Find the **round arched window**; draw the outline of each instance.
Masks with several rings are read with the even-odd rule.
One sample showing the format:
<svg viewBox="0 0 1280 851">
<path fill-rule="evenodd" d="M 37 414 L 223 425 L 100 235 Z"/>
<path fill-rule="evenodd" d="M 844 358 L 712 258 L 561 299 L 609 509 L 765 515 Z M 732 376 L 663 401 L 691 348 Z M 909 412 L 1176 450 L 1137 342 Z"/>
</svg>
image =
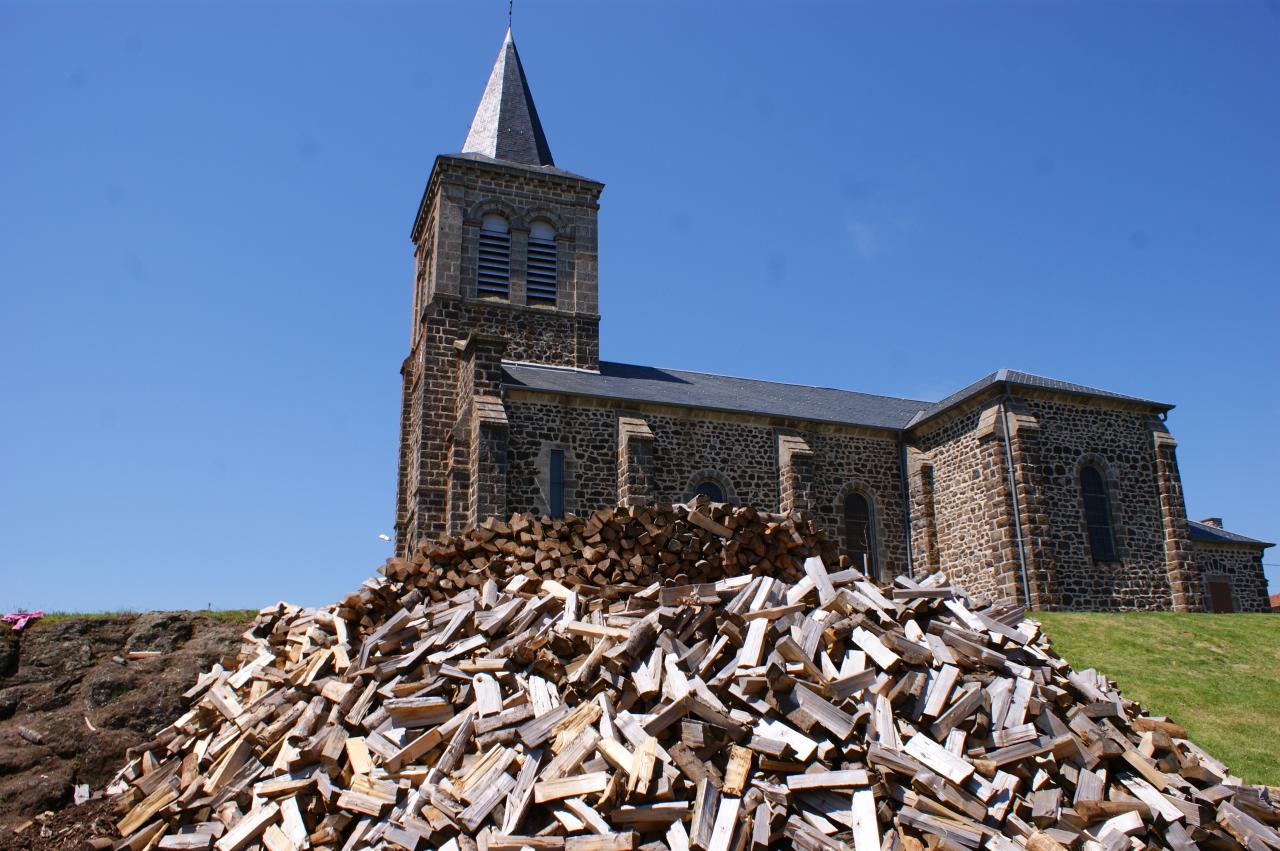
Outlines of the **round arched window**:
<svg viewBox="0 0 1280 851">
<path fill-rule="evenodd" d="M 692 492 L 693 497 L 700 495 L 706 496 L 712 502 L 725 502 L 725 496 L 722 488 L 718 483 L 711 480 L 703 480 L 695 485 Z"/>
<path fill-rule="evenodd" d="M 1080 472 L 1080 480 L 1084 506 L 1084 512 L 1091 552 L 1094 562 L 1113 562 L 1117 560 L 1109 494 L 1103 474 L 1098 467 L 1091 463 L 1083 466 Z"/>
<path fill-rule="evenodd" d="M 482 232 L 493 234 L 509 234 L 509 226 L 507 221 L 502 215 L 490 213 L 484 216 L 482 220 Z"/>
<path fill-rule="evenodd" d="M 845 498 L 843 508 L 845 531 L 845 551 L 857 568 L 869 576 L 874 573 L 874 537 L 872 524 L 870 503 L 864 494 L 855 491 L 848 494 Z"/>
</svg>

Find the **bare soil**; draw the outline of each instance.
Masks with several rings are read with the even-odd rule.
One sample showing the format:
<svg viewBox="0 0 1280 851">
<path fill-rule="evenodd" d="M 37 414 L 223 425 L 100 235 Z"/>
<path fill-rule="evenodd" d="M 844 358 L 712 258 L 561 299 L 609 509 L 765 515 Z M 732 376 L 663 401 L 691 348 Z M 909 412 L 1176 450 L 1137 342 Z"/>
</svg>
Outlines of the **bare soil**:
<svg viewBox="0 0 1280 851">
<path fill-rule="evenodd" d="M 74 786 L 84 784 L 98 794 L 125 762 L 127 749 L 150 740 L 185 709 L 182 696 L 201 672 L 218 662 L 231 665 L 248 622 L 228 622 L 189 612 L 151 612 L 135 615 L 77 618 L 35 623 L 18 635 L 0 629 L 0 848 L 75 848 L 112 823 L 110 804 L 98 801 L 72 808 Z M 134 661 L 125 659 L 133 651 L 160 651 L 159 656 Z"/>
</svg>

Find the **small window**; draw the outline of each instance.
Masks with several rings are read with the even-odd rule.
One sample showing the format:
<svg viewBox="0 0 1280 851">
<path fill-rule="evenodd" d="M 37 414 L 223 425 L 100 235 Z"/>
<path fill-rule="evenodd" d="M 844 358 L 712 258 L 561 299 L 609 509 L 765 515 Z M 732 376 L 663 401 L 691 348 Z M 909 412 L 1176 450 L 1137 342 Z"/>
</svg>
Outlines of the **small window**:
<svg viewBox="0 0 1280 851">
<path fill-rule="evenodd" d="M 549 494 L 548 507 L 550 514 L 554 517 L 561 517 L 565 515 L 564 481 L 565 466 L 564 451 L 560 449 L 551 449 L 549 455 Z"/>
<path fill-rule="evenodd" d="M 527 303 L 533 305 L 555 306 L 557 302 L 557 282 L 558 278 L 557 247 L 554 229 L 545 221 L 534 221 L 531 226 L 527 251 L 527 274 L 526 283 Z"/>
<path fill-rule="evenodd" d="M 477 273 L 477 294 L 482 297 L 509 298 L 510 276 L 510 240 L 509 227 L 506 219 L 499 215 L 492 214 L 484 216 L 479 237 L 479 251 Z"/>
<path fill-rule="evenodd" d="M 855 566 L 868 576 L 873 575 L 874 561 L 874 539 L 871 521 L 870 505 L 866 497 L 861 493 L 853 492 L 846 497 L 844 503 L 844 512 L 846 547 L 846 552 Z"/>
<path fill-rule="evenodd" d="M 935 494 L 935 476 L 932 464 L 922 465 L 920 472 L 921 494 L 924 524 L 924 533 L 927 563 L 930 569 L 936 570 L 939 566 L 939 559 L 937 539 L 937 528 Z"/>
<path fill-rule="evenodd" d="M 1117 561 L 1112 524 L 1110 500 L 1102 473 L 1095 465 L 1086 465 L 1081 470 L 1081 486 L 1084 504 L 1084 512 L 1092 558 L 1095 563 Z"/>
<path fill-rule="evenodd" d="M 705 496 L 712 502 L 721 503 L 725 502 L 725 498 L 723 490 L 719 484 L 710 480 L 703 480 L 694 486 L 691 498 L 701 495 Z"/>
</svg>

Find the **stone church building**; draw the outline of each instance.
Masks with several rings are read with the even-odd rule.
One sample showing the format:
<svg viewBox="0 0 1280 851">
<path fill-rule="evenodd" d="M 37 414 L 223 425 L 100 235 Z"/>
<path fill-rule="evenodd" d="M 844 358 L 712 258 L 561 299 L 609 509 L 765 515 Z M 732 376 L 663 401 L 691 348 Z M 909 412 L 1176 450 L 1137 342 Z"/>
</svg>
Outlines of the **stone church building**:
<svg viewBox="0 0 1280 851">
<path fill-rule="evenodd" d="M 514 42 L 508 31 L 461 152 L 437 156 L 411 232 L 415 255 L 411 344 L 404 363 L 395 547 L 402 556 L 424 538 L 459 530 L 489 515 L 586 513 L 606 506 L 685 501 L 697 495 L 782 512 L 809 512 L 853 562 L 882 579 L 943 569 L 972 593 L 1014 599 L 1045 609 L 1150 609 L 1263 611 L 1269 608 L 1261 554 L 1269 545 L 1186 517 L 1174 438 L 1165 426 L 1169 404 L 1004 369 L 986 376 L 940 401 L 922 401 L 601 361 L 599 355 L 597 216 L 603 184 L 555 166 Z"/>
</svg>

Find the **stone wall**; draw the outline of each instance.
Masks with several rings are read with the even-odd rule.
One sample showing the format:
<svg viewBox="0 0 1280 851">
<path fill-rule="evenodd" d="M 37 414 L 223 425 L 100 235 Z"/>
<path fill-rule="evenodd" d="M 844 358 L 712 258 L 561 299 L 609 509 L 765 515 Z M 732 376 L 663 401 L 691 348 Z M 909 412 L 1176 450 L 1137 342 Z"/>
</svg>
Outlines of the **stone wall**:
<svg viewBox="0 0 1280 851">
<path fill-rule="evenodd" d="M 813 449 L 813 459 L 803 459 L 803 499 L 814 502 L 814 519 L 838 541 L 844 541 L 842 497 L 856 487 L 871 499 L 879 559 L 889 576 L 906 570 L 906 552 L 897 445 L 892 433 L 845 427 L 772 422 L 769 418 L 696 410 L 651 407 L 626 409 L 601 401 L 509 392 L 506 403 L 509 431 L 508 510 L 545 513 L 547 504 L 546 464 L 550 448 L 563 449 L 566 457 L 565 489 L 566 511 L 580 513 L 632 499 L 618 490 L 628 464 L 642 463 L 644 487 L 655 502 L 684 502 L 699 479 L 708 478 L 723 486 L 728 500 L 772 511 L 779 510 L 783 487 L 779 458 L 779 435 L 798 435 Z M 619 418 L 643 420 L 651 437 L 644 438 L 642 459 L 619 458 Z"/>
<path fill-rule="evenodd" d="M 1019 561 L 1019 576 L 1024 593 L 1024 601 L 1036 609 L 1058 607 L 1057 572 L 1047 502 L 1049 496 L 1047 484 L 1048 474 L 1042 451 L 1044 436 L 1038 419 L 1016 400 L 1007 398 L 998 401 L 994 409 L 996 416 L 994 436 L 1004 442 L 1005 460 L 1005 476 L 1013 495 L 1011 509 L 1013 524 L 1012 548 Z M 1010 542 L 1007 533 L 1004 538 L 1006 548 Z"/>
<path fill-rule="evenodd" d="M 844 548 L 847 539 L 844 524 L 844 500 L 849 493 L 856 490 L 869 498 L 880 577 L 885 580 L 907 572 L 906 536 L 899 449 L 896 437 L 892 433 L 853 429 L 843 430 L 809 427 L 801 431 L 812 450 L 814 520 Z"/>
<path fill-rule="evenodd" d="M 930 564 L 940 565 L 952 581 L 963 586 L 973 595 L 997 599 L 1022 599 L 1015 543 L 1010 533 L 1012 526 L 1004 451 L 995 428 L 994 411 L 979 401 L 928 424 L 912 437 L 911 486 L 913 503 L 920 507 L 912 516 L 913 557 L 920 574 Z M 932 467 L 932 498 L 925 493 L 926 482 L 922 468 Z M 925 509 L 932 503 L 932 517 Z"/>
<path fill-rule="evenodd" d="M 553 404 L 516 402 L 508 397 L 506 405 L 509 428 L 508 459 L 508 511 L 541 514 L 548 513 L 549 487 L 547 471 L 550 449 L 564 450 L 564 501 L 566 513 L 581 514 L 618 502 L 618 459 L 616 414 L 612 410 L 587 406 L 565 406 Z"/>
<path fill-rule="evenodd" d="M 601 184 L 564 173 L 449 156 L 438 158 L 412 231 L 416 250 L 413 299 L 414 311 L 410 354 L 402 366 L 403 392 L 396 518 L 397 553 L 403 555 L 418 539 L 463 525 L 481 503 L 473 491 L 471 447 L 474 437 L 467 398 L 479 390 L 459 369 L 457 342 L 478 335 L 504 338 L 506 358 L 518 361 L 590 369 L 598 367 L 597 216 Z M 506 216 L 511 228 L 510 299 L 478 298 L 475 283 L 481 218 L 490 212 Z M 557 303 L 555 307 L 526 306 L 524 258 L 529 226 L 536 219 L 550 223 L 557 232 Z"/>
<path fill-rule="evenodd" d="M 655 485 L 653 478 L 653 434 L 647 423 L 641 418 L 618 416 L 618 505 L 627 507 L 647 505 L 656 502 Z"/>
<path fill-rule="evenodd" d="M 1166 569 L 1170 585 L 1171 607 L 1176 611 L 1200 611 L 1204 608 L 1200 593 L 1200 584 L 1197 577 L 1179 469 L 1176 454 L 1176 442 L 1159 420 L 1151 423 L 1156 460 L 1156 483 L 1159 496 L 1163 526 Z"/>
<path fill-rule="evenodd" d="M 441 294 L 475 299 L 479 232 L 484 215 L 499 214 L 508 221 L 511 243 L 510 304 L 525 306 L 525 263 L 529 228 L 534 221 L 543 221 L 555 229 L 557 249 L 557 311 L 591 315 L 598 313 L 598 201 L 604 185 L 569 173 L 480 160 L 464 156 L 439 156 L 423 198 L 412 235 L 416 251 L 416 304 L 427 305 Z"/>
<path fill-rule="evenodd" d="M 1034 608 L 1090 610 L 1167 609 L 1177 606 L 1170 576 L 1196 586 L 1183 597 L 1200 606 L 1203 579 L 1189 558 L 1173 571 L 1171 554 L 1191 549 L 1179 536 L 1186 525 L 1171 438 L 1151 412 L 1123 404 L 1032 394 L 976 399 L 917 430 L 908 449 L 913 563 L 917 577 L 940 567 L 977 597 L 1029 601 Z M 877 565 L 884 579 L 909 570 L 900 465 L 902 452 L 896 432 L 744 414 L 546 394 L 507 386 L 497 397 L 499 343 L 451 346 L 459 418 L 443 444 L 451 458 L 453 515 L 463 499 L 468 524 L 490 510 L 548 513 L 548 463 L 552 450 L 564 451 L 565 511 L 580 514 L 611 505 L 686 501 L 700 480 L 713 480 L 731 501 L 771 510 L 806 510 L 842 548 L 846 541 L 843 502 L 851 492 L 864 494 L 871 505 Z M 1079 478 L 1084 462 L 1105 471 L 1117 554 L 1114 562 L 1096 563 L 1090 550 Z M 465 403 L 469 395 L 484 393 L 493 411 L 493 426 L 482 433 Z M 484 354 L 472 365 L 466 352 Z M 1246 577 L 1244 566 L 1231 575 Z"/>
<path fill-rule="evenodd" d="M 1124 403 L 1046 394 L 1024 393 L 1002 401 L 994 396 L 977 400 L 917 429 L 912 441 L 911 483 L 913 556 L 920 569 L 936 562 L 973 594 L 1025 600 L 1021 573 L 1025 567 L 1031 604 L 1038 608 L 1086 610 L 1164 609 L 1199 606 L 1198 591 L 1174 597 L 1169 576 L 1186 577 L 1195 569 L 1179 555 L 1186 547 L 1186 523 L 1176 465 L 1166 431 L 1150 411 Z M 1107 484 L 1116 549 L 1116 560 L 1097 564 L 1090 550 L 1079 471 L 1086 461 L 1102 468 Z M 1018 509 L 1015 521 L 1008 470 L 1012 457 Z M 1008 423 L 1009 445 L 1006 452 L 1002 410 Z M 927 489 L 925 469 L 931 472 L 932 487 Z"/>
<path fill-rule="evenodd" d="M 1170 609 L 1173 604 L 1166 559 L 1165 530 L 1157 472 L 1158 461 L 1154 433 L 1164 429 L 1150 412 L 1107 403 L 1063 397 L 1028 397 L 1020 400 L 1026 411 L 1038 420 L 1042 435 L 1040 451 L 1045 478 L 1044 504 L 1048 513 L 1056 571 L 1054 608 L 1073 610 Z M 1079 472 L 1086 461 L 1102 469 L 1107 484 L 1117 556 L 1116 562 L 1096 563 L 1090 551 Z"/>
<path fill-rule="evenodd" d="M 1201 584 L 1200 592 L 1207 608 L 1210 604 L 1209 583 L 1215 580 L 1227 581 L 1231 585 L 1234 610 L 1240 612 L 1269 612 L 1270 608 L 1266 577 L 1263 565 L 1264 549 L 1256 546 L 1221 542 L 1193 541 L 1192 548 L 1198 577 Z"/>
</svg>

